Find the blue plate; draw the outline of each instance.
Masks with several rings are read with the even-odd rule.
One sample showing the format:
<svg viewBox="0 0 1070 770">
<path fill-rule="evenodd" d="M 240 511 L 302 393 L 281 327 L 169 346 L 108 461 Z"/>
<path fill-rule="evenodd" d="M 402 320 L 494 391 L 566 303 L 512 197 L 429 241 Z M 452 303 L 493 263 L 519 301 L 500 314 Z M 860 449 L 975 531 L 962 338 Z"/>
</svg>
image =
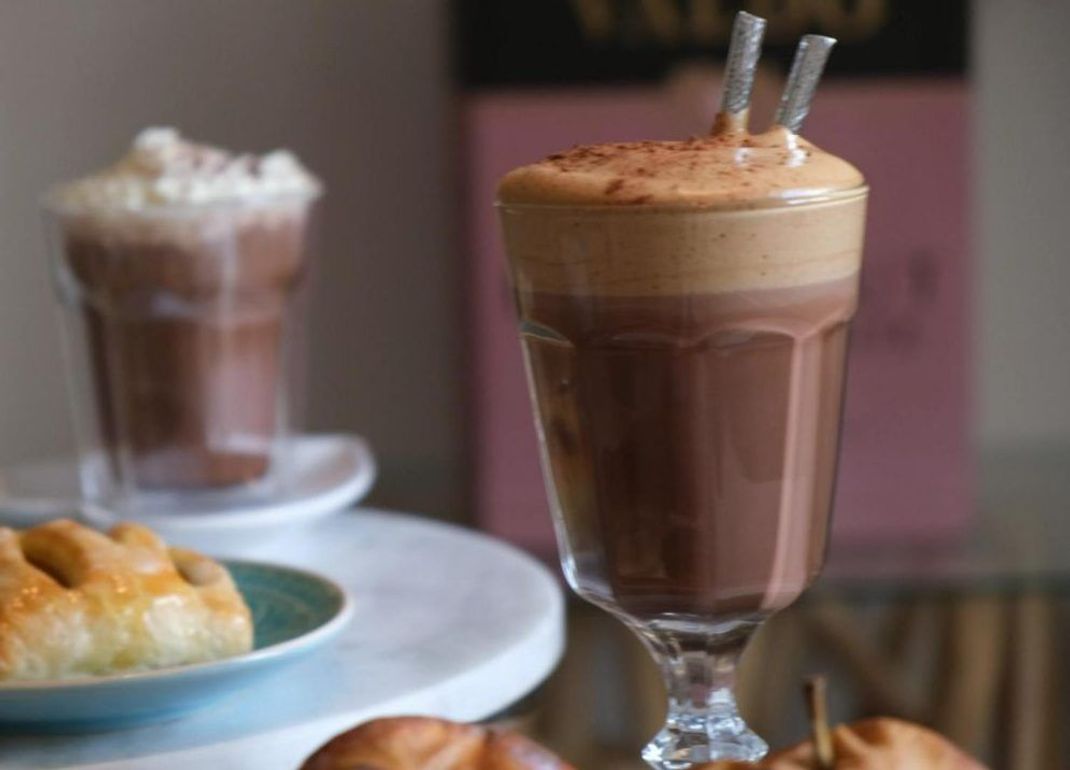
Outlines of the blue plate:
<svg viewBox="0 0 1070 770">
<path fill-rule="evenodd" d="M 116 729 L 171 719 L 197 709 L 265 677 L 325 644 L 340 632 L 352 614 L 352 604 L 342 587 L 316 574 L 292 568 L 252 562 L 227 562 L 227 566 L 252 612 L 255 632 L 254 650 L 247 654 L 213 662 L 128 674 L 77 679 L 5 683 L 0 686 L 0 731 L 79 732 Z"/>
</svg>

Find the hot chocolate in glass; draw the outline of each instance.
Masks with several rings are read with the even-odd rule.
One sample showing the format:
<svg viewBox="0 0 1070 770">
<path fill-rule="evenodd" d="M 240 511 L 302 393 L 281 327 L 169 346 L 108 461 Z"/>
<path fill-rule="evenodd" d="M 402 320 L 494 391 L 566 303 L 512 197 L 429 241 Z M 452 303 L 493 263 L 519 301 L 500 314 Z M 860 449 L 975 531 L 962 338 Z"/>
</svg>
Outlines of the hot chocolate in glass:
<svg viewBox="0 0 1070 770">
<path fill-rule="evenodd" d="M 746 132 L 743 114 L 724 114 L 715 133 L 698 139 L 581 146 L 511 172 L 500 183 L 499 205 L 519 310 L 520 326 L 550 499 L 567 579 L 579 594 L 624 619 L 650 647 L 665 671 L 671 701 L 668 724 L 643 755 L 655 766 L 674 768 L 712 759 L 761 757 L 766 747 L 740 720 L 730 692 L 736 657 L 760 621 L 794 601 L 816 577 L 824 560 L 836 467 L 848 324 L 856 308 L 867 188 L 856 168 L 804 140 L 784 124 L 757 135 Z"/>
</svg>

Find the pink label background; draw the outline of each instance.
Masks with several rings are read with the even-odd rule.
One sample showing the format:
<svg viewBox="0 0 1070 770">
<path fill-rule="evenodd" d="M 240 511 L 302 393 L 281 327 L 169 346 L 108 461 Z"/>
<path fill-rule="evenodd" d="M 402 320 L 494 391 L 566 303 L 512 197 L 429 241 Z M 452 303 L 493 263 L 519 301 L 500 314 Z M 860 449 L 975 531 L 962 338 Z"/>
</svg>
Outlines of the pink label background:
<svg viewBox="0 0 1070 770">
<path fill-rule="evenodd" d="M 962 80 L 917 80 L 905 81 L 844 81 L 824 84 L 805 131 L 808 138 L 851 160 L 863 170 L 872 188 L 867 233 L 862 305 L 854 326 L 833 537 L 834 545 L 909 540 L 927 543 L 946 540 L 966 530 L 973 510 L 970 438 L 969 304 L 971 272 L 968 251 L 969 95 Z M 711 82 L 700 74 L 680 78 L 665 88 L 624 88 L 541 93 L 495 93 L 467 97 L 463 113 L 468 194 L 465 201 L 470 267 L 470 329 L 474 368 L 471 380 L 476 490 L 479 522 L 485 529 L 539 553 L 551 552 L 554 542 L 545 498 L 514 315 L 493 202 L 497 180 L 507 170 L 573 144 L 599 141 L 682 137 L 699 132 L 712 115 Z M 776 90 L 760 81 L 755 112 L 768 112 Z"/>
</svg>

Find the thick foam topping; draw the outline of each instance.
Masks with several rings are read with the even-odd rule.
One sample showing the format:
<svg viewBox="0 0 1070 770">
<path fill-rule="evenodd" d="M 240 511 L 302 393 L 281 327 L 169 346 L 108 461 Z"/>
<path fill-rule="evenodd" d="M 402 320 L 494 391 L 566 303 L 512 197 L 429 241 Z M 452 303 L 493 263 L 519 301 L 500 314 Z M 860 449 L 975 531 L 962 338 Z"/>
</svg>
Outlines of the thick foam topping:
<svg viewBox="0 0 1070 770">
<path fill-rule="evenodd" d="M 650 141 L 578 146 L 506 174 L 499 188 L 499 199 L 504 203 L 576 205 L 624 205 L 750 208 L 818 200 L 858 189 L 865 184 L 861 173 L 852 165 L 782 128 L 777 128 L 755 136 L 744 132 L 732 132 L 680 141 Z"/>
<path fill-rule="evenodd" d="M 794 287 L 844 279 L 857 273 L 861 259 L 866 193 L 863 177 L 854 167 L 779 128 L 759 136 L 736 133 L 678 142 L 642 142 L 579 147 L 509 173 L 502 182 L 499 191 L 505 238 L 516 284 L 519 289 L 569 294 L 594 293 L 621 296 L 679 295 Z"/>
<path fill-rule="evenodd" d="M 53 193 L 53 202 L 64 208 L 79 210 L 137 210 L 160 206 L 247 202 L 289 196 L 310 198 L 320 191 L 321 185 L 289 151 L 279 150 L 264 155 L 238 154 L 185 140 L 173 128 L 149 128 L 139 133 L 128 153 L 112 166 L 92 175 L 62 186 Z"/>
</svg>

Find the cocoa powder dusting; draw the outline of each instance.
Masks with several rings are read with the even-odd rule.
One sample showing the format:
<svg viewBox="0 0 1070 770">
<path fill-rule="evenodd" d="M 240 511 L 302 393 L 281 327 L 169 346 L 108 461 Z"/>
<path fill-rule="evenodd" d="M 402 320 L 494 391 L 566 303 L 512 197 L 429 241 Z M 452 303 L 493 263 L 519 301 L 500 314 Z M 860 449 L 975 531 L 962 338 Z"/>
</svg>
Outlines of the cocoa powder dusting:
<svg viewBox="0 0 1070 770">
<path fill-rule="evenodd" d="M 804 140 L 787 137 L 780 128 L 760 135 L 737 134 L 693 137 L 682 140 L 620 142 L 597 145 L 579 145 L 547 156 L 541 169 L 538 164 L 511 172 L 501 187 L 502 199 L 520 201 L 547 198 L 597 203 L 632 204 L 662 202 L 674 205 L 723 205 L 746 208 L 756 198 L 773 200 L 786 193 L 794 195 L 805 189 L 850 188 L 861 183 L 861 176 L 849 165 L 815 150 Z"/>
</svg>

